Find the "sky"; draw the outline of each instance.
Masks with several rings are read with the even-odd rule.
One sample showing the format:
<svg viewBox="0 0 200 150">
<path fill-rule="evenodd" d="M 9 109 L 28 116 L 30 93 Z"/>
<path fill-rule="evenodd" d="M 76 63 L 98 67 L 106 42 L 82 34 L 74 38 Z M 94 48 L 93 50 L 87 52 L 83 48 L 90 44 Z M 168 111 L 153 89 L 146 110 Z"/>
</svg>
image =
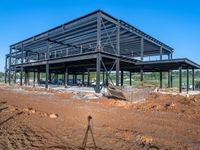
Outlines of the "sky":
<svg viewBox="0 0 200 150">
<path fill-rule="evenodd" d="M 0 71 L 3 72 L 5 63 L 5 56 L 9 51 L 9 45 L 13 44 L 20 41 L 62 24 L 82 16 L 98 9 L 100 9 L 110 14 L 116 18 L 121 19 L 145 32 L 174 48 L 174 58 L 188 58 L 200 64 L 200 0 L 0 0 Z"/>
</svg>

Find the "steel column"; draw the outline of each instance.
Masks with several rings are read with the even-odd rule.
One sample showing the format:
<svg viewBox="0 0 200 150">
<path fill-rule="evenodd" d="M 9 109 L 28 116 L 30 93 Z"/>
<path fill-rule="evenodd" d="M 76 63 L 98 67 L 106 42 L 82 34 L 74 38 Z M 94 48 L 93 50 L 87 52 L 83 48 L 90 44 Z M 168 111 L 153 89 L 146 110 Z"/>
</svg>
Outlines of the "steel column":
<svg viewBox="0 0 200 150">
<path fill-rule="evenodd" d="M 109 77 L 108 70 L 106 70 L 106 86 L 108 86 L 109 82 Z"/>
<path fill-rule="evenodd" d="M 89 87 L 90 83 L 90 71 L 88 69 L 88 77 L 87 84 Z"/>
<path fill-rule="evenodd" d="M 20 86 L 22 86 L 23 74 L 23 69 L 24 55 L 24 47 L 22 43 L 21 45 L 21 60 L 20 73 Z"/>
<path fill-rule="evenodd" d="M 68 83 L 68 68 L 66 66 L 65 71 L 65 79 L 64 77 L 65 81 L 64 80 L 65 83 L 65 89 L 67 87 Z"/>
<path fill-rule="evenodd" d="M 188 94 L 189 90 L 189 68 L 187 66 L 187 78 L 186 76 L 187 80 L 186 78 L 187 82 L 186 80 L 187 84 L 187 89 L 186 87 L 187 91 Z"/>
<path fill-rule="evenodd" d="M 14 84 L 16 84 L 16 67 L 14 67 Z"/>
<path fill-rule="evenodd" d="M 173 71 L 171 71 L 170 82 L 171 82 L 170 87 L 171 88 L 173 88 Z"/>
<path fill-rule="evenodd" d="M 34 70 L 33 75 L 33 87 L 35 87 L 35 83 L 36 73 Z"/>
<path fill-rule="evenodd" d="M 123 77 L 124 79 L 123 74 L 123 70 L 121 70 L 121 86 L 123 86 Z"/>
<path fill-rule="evenodd" d="M 12 48 L 10 47 L 9 60 L 9 73 L 8 77 L 9 85 L 11 84 L 11 59 L 12 55 L 11 57 L 12 53 Z"/>
<path fill-rule="evenodd" d="M 162 60 L 163 50 L 161 46 L 160 49 L 160 60 Z"/>
<path fill-rule="evenodd" d="M 144 40 L 142 36 L 141 38 L 141 61 L 143 61 L 144 57 L 143 59 L 144 55 Z"/>
<path fill-rule="evenodd" d="M 102 74 L 103 78 L 102 76 L 103 80 L 103 85 L 105 85 L 105 71 L 103 70 Z"/>
<path fill-rule="evenodd" d="M 132 84 L 132 72 L 130 70 L 129 79 L 130 87 Z"/>
<path fill-rule="evenodd" d="M 48 63 L 49 57 L 49 46 L 50 44 L 48 40 L 47 42 L 47 46 L 46 59 L 46 65 L 45 69 L 46 71 L 46 75 L 45 88 L 48 88 L 49 76 L 49 61 Z"/>
<path fill-rule="evenodd" d="M 160 70 L 159 74 L 160 72 L 160 88 L 162 88 L 162 72 Z"/>
<path fill-rule="evenodd" d="M 27 70 L 25 70 L 25 75 L 24 82 L 25 86 L 27 86 L 27 82 L 28 74 Z"/>
<path fill-rule="evenodd" d="M 195 76 L 194 78 L 195 75 L 194 68 L 192 70 L 192 89 L 194 92 L 195 88 L 195 84 L 194 80 Z"/>
<path fill-rule="evenodd" d="M 101 58 L 100 53 L 97 54 L 96 63 L 96 92 L 99 93 L 100 93 L 100 76 L 101 62 Z"/>
<path fill-rule="evenodd" d="M 97 44 L 96 51 L 101 51 L 101 18 L 102 20 L 101 16 L 101 12 L 98 12 L 97 17 Z"/>
<path fill-rule="evenodd" d="M 40 82 L 40 71 L 38 71 L 37 74 L 37 83 L 39 86 Z"/>
<path fill-rule="evenodd" d="M 119 58 L 117 58 L 116 61 L 116 86 L 119 86 L 119 77 L 120 63 Z"/>
<path fill-rule="evenodd" d="M 84 71 L 82 74 L 82 85 L 84 85 L 84 79 L 85 75 L 84 77 Z"/>
<path fill-rule="evenodd" d="M 142 68 L 141 66 L 140 71 L 140 80 L 142 83 L 143 85 L 144 77 L 143 66 Z"/>
<path fill-rule="evenodd" d="M 182 90 L 182 65 L 180 65 L 179 68 L 179 91 L 181 94 Z"/>
<path fill-rule="evenodd" d="M 116 35 L 117 33 L 116 37 L 117 36 L 116 51 L 116 54 L 119 55 L 120 55 L 120 26 L 118 25 L 116 26 L 117 30 Z"/>
<path fill-rule="evenodd" d="M 6 54 L 5 61 L 5 73 L 4 78 L 5 76 L 5 83 L 7 83 L 7 56 Z"/>
<path fill-rule="evenodd" d="M 168 88 L 172 87 L 171 86 L 171 79 L 170 81 L 171 76 L 170 73 L 172 72 L 168 71 Z"/>
<path fill-rule="evenodd" d="M 45 88 L 48 88 L 49 74 L 49 64 L 47 60 L 45 69 L 46 71 L 46 75 Z"/>
</svg>

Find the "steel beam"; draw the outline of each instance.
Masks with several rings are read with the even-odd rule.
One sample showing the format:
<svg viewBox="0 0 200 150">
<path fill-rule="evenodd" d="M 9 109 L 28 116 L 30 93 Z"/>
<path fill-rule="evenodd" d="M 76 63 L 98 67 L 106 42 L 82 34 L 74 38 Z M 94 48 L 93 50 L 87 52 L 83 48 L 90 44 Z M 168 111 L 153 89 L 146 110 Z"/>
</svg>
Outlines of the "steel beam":
<svg viewBox="0 0 200 150">
<path fill-rule="evenodd" d="M 179 93 L 182 93 L 182 65 L 180 65 L 179 68 Z"/>
</svg>

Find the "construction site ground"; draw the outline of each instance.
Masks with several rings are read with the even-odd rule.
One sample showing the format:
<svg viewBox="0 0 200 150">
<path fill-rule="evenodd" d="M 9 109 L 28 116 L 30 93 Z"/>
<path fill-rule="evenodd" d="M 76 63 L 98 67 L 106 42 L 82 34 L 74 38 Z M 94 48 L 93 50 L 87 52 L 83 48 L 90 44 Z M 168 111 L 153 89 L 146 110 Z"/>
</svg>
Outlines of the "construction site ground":
<svg viewBox="0 0 200 150">
<path fill-rule="evenodd" d="M 97 99 L 76 99 L 73 92 L 67 92 L 24 87 L 14 87 L 2 84 L 0 86 L 0 149 L 20 149 L 25 150 L 50 149 L 81 149 L 82 144 L 87 126 L 87 119 L 88 115 L 92 115 L 92 128 L 97 149 L 118 149 L 127 150 L 131 149 L 135 150 L 142 149 L 184 149 L 188 150 L 193 149 L 200 150 L 200 95 L 190 96 L 186 96 L 165 94 L 153 93 L 148 96 L 144 102 L 134 103 L 101 97 Z M 86 149 L 94 149 L 92 138 L 89 133 Z"/>
</svg>

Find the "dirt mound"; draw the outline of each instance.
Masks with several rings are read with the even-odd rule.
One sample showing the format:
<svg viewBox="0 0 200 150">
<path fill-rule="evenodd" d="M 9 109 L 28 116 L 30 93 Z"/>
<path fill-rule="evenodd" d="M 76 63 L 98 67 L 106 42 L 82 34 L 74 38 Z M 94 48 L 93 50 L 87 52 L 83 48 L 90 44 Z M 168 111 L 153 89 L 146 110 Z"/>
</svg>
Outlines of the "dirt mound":
<svg viewBox="0 0 200 150">
<path fill-rule="evenodd" d="M 135 103 L 123 101 L 119 101 L 114 99 L 101 98 L 94 100 L 76 100 L 66 97 L 69 95 L 59 96 L 50 91 L 46 91 L 51 94 L 36 94 L 33 92 L 18 92 L 11 87 L 6 86 L 0 87 L 0 121 L 3 122 L 0 126 L 0 149 L 74 149 L 80 149 L 81 147 L 87 126 L 87 119 L 88 115 L 92 115 L 92 128 L 94 136 L 98 149 L 121 149 L 119 150 L 136 149 L 140 150 L 147 149 L 200 149 L 200 143 L 199 139 L 200 135 L 200 95 L 190 96 L 171 95 L 155 93 L 150 94 L 146 99 L 147 100 L 140 103 Z M 93 149 L 92 137 L 88 136 L 87 147 L 86 149 Z M 53 114 L 53 119 L 49 117 Z M 61 93 L 61 91 L 56 91 Z"/>
</svg>

